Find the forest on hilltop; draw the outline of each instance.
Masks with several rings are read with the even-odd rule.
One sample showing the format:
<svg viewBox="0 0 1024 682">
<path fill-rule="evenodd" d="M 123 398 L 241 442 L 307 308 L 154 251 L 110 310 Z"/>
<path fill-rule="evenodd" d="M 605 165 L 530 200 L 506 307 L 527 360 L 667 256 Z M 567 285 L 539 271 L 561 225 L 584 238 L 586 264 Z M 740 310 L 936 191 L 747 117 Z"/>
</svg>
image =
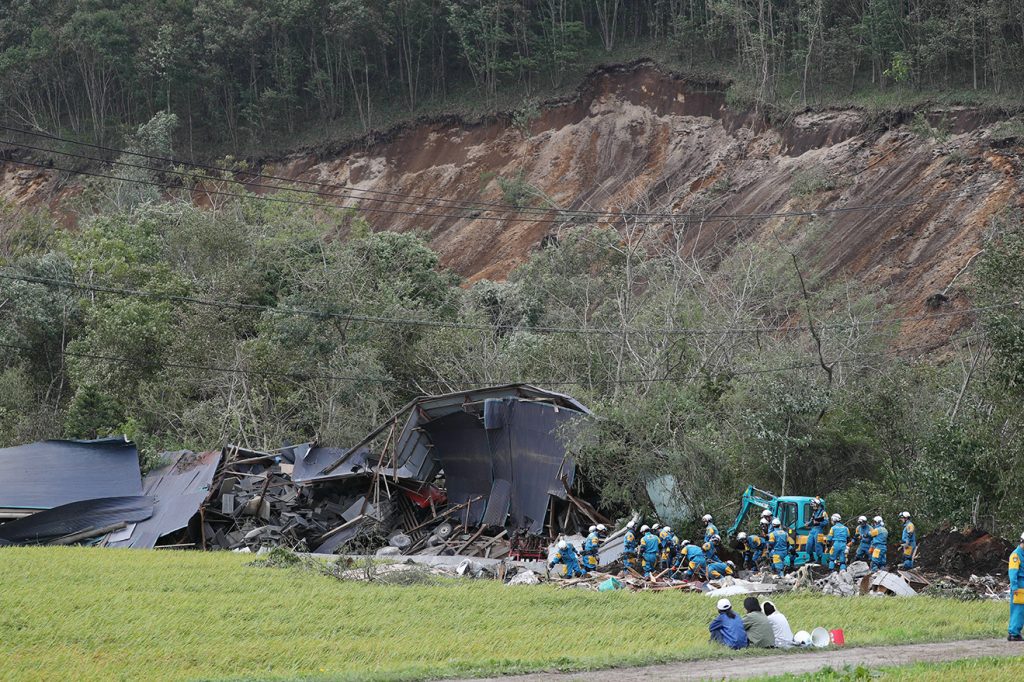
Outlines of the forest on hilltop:
<svg viewBox="0 0 1024 682">
<path fill-rule="evenodd" d="M 841 100 L 856 92 L 866 96 L 956 90 L 965 102 L 983 93 L 1011 99 L 1024 87 L 1024 0 L 199 0 L 195 2 L 168 0 L 13 0 L 0 5 L 0 108 L 4 120 L 47 130 L 63 129 L 99 142 L 147 121 L 159 110 L 179 115 L 182 137 L 192 145 L 213 140 L 222 151 L 254 150 L 261 140 L 290 135 L 311 124 L 341 124 L 338 129 L 367 130 L 421 110 L 429 103 L 437 110 L 510 102 L 572 84 L 580 72 L 627 49 L 656 55 L 685 72 L 730 82 L 736 100 L 751 106 L 794 106 Z"/>
</svg>

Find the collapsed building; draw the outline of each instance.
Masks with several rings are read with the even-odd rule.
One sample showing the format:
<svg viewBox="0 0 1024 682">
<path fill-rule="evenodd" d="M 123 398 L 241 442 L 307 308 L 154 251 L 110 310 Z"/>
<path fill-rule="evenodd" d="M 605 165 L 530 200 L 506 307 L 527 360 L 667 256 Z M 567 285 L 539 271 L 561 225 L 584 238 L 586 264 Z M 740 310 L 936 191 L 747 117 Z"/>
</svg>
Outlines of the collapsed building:
<svg viewBox="0 0 1024 682">
<path fill-rule="evenodd" d="M 565 447 L 570 438 L 584 437 L 581 428 L 591 411 L 570 396 L 520 384 L 415 398 L 349 449 L 307 443 L 262 453 L 229 444 L 219 452 L 166 452 L 166 464 L 141 478 L 135 446 L 122 438 L 93 441 L 49 441 L 0 450 L 0 514 L 9 521 L 0 527 L 0 542 L 27 544 L 86 542 L 118 547 L 170 546 L 254 551 L 270 545 L 321 553 L 368 552 L 386 545 L 388 553 L 528 558 L 543 558 L 550 539 L 608 520 L 580 496 L 575 463 Z"/>
</svg>

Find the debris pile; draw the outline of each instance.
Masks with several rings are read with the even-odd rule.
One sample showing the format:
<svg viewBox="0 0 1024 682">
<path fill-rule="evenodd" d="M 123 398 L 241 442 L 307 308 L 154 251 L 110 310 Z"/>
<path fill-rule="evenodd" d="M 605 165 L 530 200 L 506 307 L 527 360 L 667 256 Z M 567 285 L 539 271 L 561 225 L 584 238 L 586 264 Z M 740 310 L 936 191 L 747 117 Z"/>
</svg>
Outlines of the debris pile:
<svg viewBox="0 0 1024 682">
<path fill-rule="evenodd" d="M 1014 549 L 1014 545 L 980 529 L 967 529 L 962 532 L 952 528 L 935 531 L 928 535 L 921 541 L 917 560 L 919 566 L 931 572 L 947 574 L 966 579 L 973 574 L 987 574 L 1004 572 L 1007 559 Z"/>
</svg>

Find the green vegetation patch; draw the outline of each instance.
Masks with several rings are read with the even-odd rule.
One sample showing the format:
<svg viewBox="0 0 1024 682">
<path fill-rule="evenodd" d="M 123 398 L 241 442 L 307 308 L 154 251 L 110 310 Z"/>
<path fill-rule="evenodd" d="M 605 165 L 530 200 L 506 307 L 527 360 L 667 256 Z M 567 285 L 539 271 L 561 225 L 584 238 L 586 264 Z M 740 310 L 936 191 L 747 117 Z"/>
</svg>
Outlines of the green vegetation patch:
<svg viewBox="0 0 1024 682">
<path fill-rule="evenodd" d="M 445 580 L 429 585 L 387 586 L 339 580 L 298 568 L 267 569 L 249 566 L 253 558 L 234 554 L 73 548 L 19 548 L 0 551 L 0 579 L 5 589 L 0 617 L 0 679 L 60 679 L 73 670 L 77 679 L 159 679 L 163 680 L 243 678 L 417 679 L 429 676 L 487 674 L 556 668 L 585 668 L 726 656 L 728 651 L 708 643 L 707 626 L 714 612 L 713 600 L 700 595 L 670 593 L 602 593 L 545 586 L 512 588 L 492 581 Z M 775 600 L 796 628 L 843 627 L 850 646 L 991 636 L 1005 627 L 1005 603 L 985 602 L 957 604 L 937 599 L 849 599 L 797 594 Z"/>
<path fill-rule="evenodd" d="M 841 669 L 826 668 L 815 673 L 800 675 L 786 675 L 761 678 L 761 682 L 866 682 L 870 681 L 889 682 L 945 682 L 949 680 L 984 680 L 988 682 L 1016 682 L 1024 677 L 1024 656 L 1009 658 L 989 657 L 942 663 L 917 663 L 908 665 L 873 669 L 863 666 L 847 666 Z"/>
</svg>

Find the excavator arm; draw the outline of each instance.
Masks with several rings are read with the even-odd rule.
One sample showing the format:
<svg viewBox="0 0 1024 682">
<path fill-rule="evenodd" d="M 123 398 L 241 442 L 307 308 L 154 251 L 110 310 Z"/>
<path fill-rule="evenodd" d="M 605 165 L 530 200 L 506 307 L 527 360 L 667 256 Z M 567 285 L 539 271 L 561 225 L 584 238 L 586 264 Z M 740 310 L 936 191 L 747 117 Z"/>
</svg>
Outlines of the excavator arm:
<svg viewBox="0 0 1024 682">
<path fill-rule="evenodd" d="M 728 537 L 733 537 L 743 523 L 747 515 L 752 508 L 761 509 L 770 509 L 774 512 L 774 502 L 777 498 L 773 493 L 755 488 L 754 486 L 748 486 L 742 497 L 741 507 L 734 522 L 726 532 Z"/>
</svg>

